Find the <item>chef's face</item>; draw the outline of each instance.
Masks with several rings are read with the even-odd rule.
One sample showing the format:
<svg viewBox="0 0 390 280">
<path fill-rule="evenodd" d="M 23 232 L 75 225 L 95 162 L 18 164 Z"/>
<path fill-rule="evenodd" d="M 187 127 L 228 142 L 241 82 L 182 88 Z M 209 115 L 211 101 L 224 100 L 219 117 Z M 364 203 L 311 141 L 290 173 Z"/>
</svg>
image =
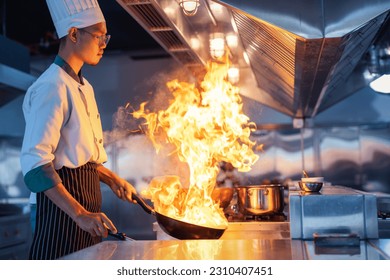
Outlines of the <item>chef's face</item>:
<svg viewBox="0 0 390 280">
<path fill-rule="evenodd" d="M 104 50 L 106 47 L 109 39 L 109 35 L 107 35 L 107 31 L 106 24 L 103 22 L 84 28 L 78 30 L 80 34 L 79 36 L 80 38 L 78 48 L 78 53 L 81 59 L 86 63 L 90 65 L 95 65 L 99 62 L 102 57 Z"/>
</svg>

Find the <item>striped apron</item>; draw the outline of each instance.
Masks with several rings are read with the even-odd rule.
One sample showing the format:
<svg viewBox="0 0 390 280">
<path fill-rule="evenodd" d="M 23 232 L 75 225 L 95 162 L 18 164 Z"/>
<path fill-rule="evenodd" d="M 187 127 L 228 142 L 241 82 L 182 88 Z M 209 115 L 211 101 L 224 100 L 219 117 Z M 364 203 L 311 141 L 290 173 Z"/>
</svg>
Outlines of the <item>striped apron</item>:
<svg viewBox="0 0 390 280">
<path fill-rule="evenodd" d="M 56 259 L 63 256 L 96 244 L 102 241 L 102 237 L 93 237 L 88 233 L 80 228 L 68 215 L 59 208 L 42 192 L 37 193 L 37 211 L 35 231 L 29 254 L 29 259 L 36 259 L 40 260 L 51 259 Z M 72 196 L 88 211 L 97 213 L 101 211 L 102 200 L 100 186 L 99 176 L 94 163 L 89 163 L 77 168 L 70 168 L 64 167 L 57 171 L 65 187 Z"/>
</svg>

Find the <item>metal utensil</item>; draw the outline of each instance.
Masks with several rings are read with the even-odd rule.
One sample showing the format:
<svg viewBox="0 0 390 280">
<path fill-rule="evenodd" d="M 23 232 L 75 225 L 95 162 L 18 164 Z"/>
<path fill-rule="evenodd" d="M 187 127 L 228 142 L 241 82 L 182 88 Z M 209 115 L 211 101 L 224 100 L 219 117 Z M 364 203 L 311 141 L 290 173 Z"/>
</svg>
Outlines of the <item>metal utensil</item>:
<svg viewBox="0 0 390 280">
<path fill-rule="evenodd" d="M 309 177 L 308 173 L 304 170 L 303 169 L 302 173 L 305 178 L 309 178 Z"/>
</svg>

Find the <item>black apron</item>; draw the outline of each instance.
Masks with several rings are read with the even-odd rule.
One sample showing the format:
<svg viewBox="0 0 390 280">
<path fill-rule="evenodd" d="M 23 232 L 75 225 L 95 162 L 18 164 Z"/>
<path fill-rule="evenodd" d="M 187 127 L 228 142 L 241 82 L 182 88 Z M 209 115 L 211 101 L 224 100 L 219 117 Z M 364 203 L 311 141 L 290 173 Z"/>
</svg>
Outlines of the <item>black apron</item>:
<svg viewBox="0 0 390 280">
<path fill-rule="evenodd" d="M 29 254 L 29 259 L 45 260 L 46 259 L 56 259 L 63 256 L 96 244 L 102 241 L 102 237 L 93 237 L 87 232 L 83 230 L 64 212 L 59 208 L 42 192 L 37 193 L 37 208 L 36 225 L 33 239 Z M 96 169 L 96 164 L 92 163 L 88 163 L 80 167 L 72 169 L 64 167 L 57 171 L 65 187 L 72 196 L 88 211 L 97 213 L 101 211 L 101 207 L 102 201 L 98 171 Z"/>
</svg>

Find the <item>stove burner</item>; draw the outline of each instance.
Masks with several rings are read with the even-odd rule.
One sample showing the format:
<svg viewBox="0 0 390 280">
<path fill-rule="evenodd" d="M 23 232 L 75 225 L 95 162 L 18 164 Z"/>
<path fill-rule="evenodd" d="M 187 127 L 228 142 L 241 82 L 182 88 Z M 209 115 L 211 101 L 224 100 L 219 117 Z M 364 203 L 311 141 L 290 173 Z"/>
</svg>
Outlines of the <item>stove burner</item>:
<svg viewBox="0 0 390 280">
<path fill-rule="evenodd" d="M 388 212 L 378 211 L 378 218 L 381 218 L 385 220 L 385 219 L 390 218 L 390 213 Z"/>
<path fill-rule="evenodd" d="M 281 214 L 260 215 L 251 215 L 245 216 L 245 220 L 250 221 L 284 221 L 286 220 L 286 216 L 283 213 Z"/>
<path fill-rule="evenodd" d="M 274 222 L 283 222 L 287 220 L 287 216 L 283 213 L 276 213 L 265 215 L 245 215 L 238 213 L 239 214 L 226 215 L 229 222 L 250 222 L 255 221 Z"/>
</svg>

